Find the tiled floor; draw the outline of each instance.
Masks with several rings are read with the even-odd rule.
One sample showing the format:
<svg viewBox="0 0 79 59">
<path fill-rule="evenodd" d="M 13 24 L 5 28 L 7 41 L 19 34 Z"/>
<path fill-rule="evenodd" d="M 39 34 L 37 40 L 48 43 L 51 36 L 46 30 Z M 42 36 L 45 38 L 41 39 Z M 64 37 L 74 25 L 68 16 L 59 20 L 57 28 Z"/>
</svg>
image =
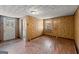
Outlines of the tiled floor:
<svg viewBox="0 0 79 59">
<path fill-rule="evenodd" d="M 29 42 L 24 42 L 26 41 L 20 40 L 20 39 L 7 42 L 3 42 L 5 43 L 0 44 L 0 51 L 8 51 L 9 54 L 66 54 L 64 53 L 68 54 L 72 54 L 70 53 L 75 54 L 76 52 L 76 50 L 74 40 L 65 39 L 61 38 L 58 38 L 46 36 L 42 36 L 40 37 L 35 39 Z"/>
</svg>

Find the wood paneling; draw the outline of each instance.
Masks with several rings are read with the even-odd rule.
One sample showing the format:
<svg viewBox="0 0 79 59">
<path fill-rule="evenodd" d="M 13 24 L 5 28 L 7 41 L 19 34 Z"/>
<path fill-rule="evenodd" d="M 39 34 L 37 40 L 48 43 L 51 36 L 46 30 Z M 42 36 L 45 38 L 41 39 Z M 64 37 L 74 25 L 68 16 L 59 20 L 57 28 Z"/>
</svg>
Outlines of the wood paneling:
<svg viewBox="0 0 79 59">
<path fill-rule="evenodd" d="M 19 18 L 17 18 L 15 22 L 15 38 L 20 38 L 19 27 Z"/>
<path fill-rule="evenodd" d="M 79 7 L 75 13 L 74 17 L 75 21 L 75 39 L 78 50 L 78 54 L 79 52 Z"/>
<path fill-rule="evenodd" d="M 28 16 L 27 25 L 28 38 L 30 40 L 41 35 L 42 35 L 43 29 L 43 20 L 42 19 L 38 19 L 34 17 L 30 16 Z"/>
<path fill-rule="evenodd" d="M 46 23 L 46 21 L 51 21 L 50 23 L 52 23 L 52 25 L 51 26 L 53 26 L 51 31 L 49 32 L 46 31 L 46 29 L 44 29 L 44 34 L 47 34 L 48 35 L 56 36 L 56 37 L 63 37 L 64 38 L 74 39 L 74 17 L 73 16 L 63 16 L 63 17 L 57 17 L 57 18 L 46 19 L 46 20 L 44 20 L 44 25 Z M 51 20 L 52 20 L 52 21 Z M 45 26 L 45 25 L 44 26 Z"/>
</svg>

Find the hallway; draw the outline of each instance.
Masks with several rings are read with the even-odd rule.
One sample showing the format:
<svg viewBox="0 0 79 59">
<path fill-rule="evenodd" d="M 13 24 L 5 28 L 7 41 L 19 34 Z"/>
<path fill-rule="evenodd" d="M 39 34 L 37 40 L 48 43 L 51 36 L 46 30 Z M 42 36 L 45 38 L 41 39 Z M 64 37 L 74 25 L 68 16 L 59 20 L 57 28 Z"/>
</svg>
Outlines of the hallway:
<svg viewBox="0 0 79 59">
<path fill-rule="evenodd" d="M 53 53 L 58 54 L 62 54 L 60 53 L 65 54 L 76 54 L 77 52 L 76 51 L 75 44 L 74 40 L 65 39 L 63 38 L 59 38 L 47 36 L 43 36 L 39 37 L 35 39 L 30 41 L 31 42 L 26 42 L 22 40 L 19 39 L 15 40 L 8 41 L 0 44 L 0 51 L 3 50 L 1 51 L 6 51 L 10 54 L 42 54 L 40 53 L 45 54 L 55 54 Z"/>
</svg>

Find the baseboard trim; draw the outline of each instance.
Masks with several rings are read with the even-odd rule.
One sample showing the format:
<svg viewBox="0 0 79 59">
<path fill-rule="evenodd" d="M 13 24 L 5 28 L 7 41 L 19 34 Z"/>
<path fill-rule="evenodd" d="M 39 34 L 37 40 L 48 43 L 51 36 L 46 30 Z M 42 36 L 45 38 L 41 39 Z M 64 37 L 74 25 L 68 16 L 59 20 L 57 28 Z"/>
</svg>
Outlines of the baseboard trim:
<svg viewBox="0 0 79 59">
<path fill-rule="evenodd" d="M 63 37 L 55 36 L 44 34 L 42 35 L 45 35 L 58 38 L 68 39 L 72 39 L 71 38 L 67 38 Z M 73 38 L 72 40 L 74 40 Z"/>
<path fill-rule="evenodd" d="M 70 38 L 59 37 L 58 38 L 68 39 L 75 40 Z"/>
<path fill-rule="evenodd" d="M 28 41 L 31 41 L 39 37 L 44 36 L 42 35 L 35 37 L 31 39 L 26 40 Z"/>
<path fill-rule="evenodd" d="M 3 42 L 14 40 L 19 39 L 21 38 L 13 38 L 15 39 L 3 40 Z"/>
</svg>

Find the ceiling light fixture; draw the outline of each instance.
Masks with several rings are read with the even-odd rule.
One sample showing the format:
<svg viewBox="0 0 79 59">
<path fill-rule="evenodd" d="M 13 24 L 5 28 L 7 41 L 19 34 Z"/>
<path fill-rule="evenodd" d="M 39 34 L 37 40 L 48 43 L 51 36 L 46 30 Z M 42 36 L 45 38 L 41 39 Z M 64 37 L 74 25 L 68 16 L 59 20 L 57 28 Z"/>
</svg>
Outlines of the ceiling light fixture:
<svg viewBox="0 0 79 59">
<path fill-rule="evenodd" d="M 36 11 L 31 11 L 31 14 L 36 14 Z"/>
</svg>

